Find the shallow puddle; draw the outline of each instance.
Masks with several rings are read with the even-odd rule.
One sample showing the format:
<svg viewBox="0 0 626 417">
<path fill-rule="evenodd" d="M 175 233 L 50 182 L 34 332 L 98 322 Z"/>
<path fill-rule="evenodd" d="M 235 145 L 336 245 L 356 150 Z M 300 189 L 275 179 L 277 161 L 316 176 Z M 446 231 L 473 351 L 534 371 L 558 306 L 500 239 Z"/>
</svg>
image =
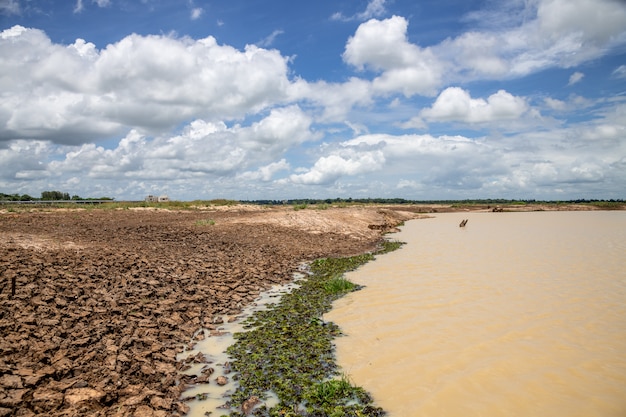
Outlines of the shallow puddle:
<svg viewBox="0 0 626 417">
<path fill-rule="evenodd" d="M 246 331 L 244 324 L 245 320 L 256 312 L 267 309 L 271 306 L 280 302 L 281 297 L 299 286 L 298 281 L 305 277 L 304 271 L 307 267 L 303 265 L 300 272 L 294 274 L 294 281 L 284 285 L 277 285 L 262 293 L 259 298 L 249 305 L 237 316 L 222 316 L 223 322 L 216 330 L 200 329 L 194 336 L 194 341 L 199 333 L 203 333 L 205 339 L 195 342 L 193 348 L 185 350 L 177 356 L 177 361 L 184 361 L 188 358 L 201 354 L 205 356 L 205 361 L 201 363 L 189 362 L 190 368 L 185 370 L 182 374 L 200 376 L 204 373 L 210 375 L 209 382 L 197 384 L 182 393 L 182 398 L 193 398 L 186 402 L 190 408 L 189 417 L 228 415 L 231 410 L 227 405 L 231 395 L 235 392 L 238 386 L 234 380 L 235 372 L 231 372 L 229 363 L 231 359 L 226 352 L 227 348 L 235 343 L 234 333 Z M 277 404 L 278 399 L 270 394 L 267 399 L 258 404 L 259 407 L 265 405 L 269 408 Z M 219 385 L 217 380 L 225 378 L 226 384 Z"/>
</svg>

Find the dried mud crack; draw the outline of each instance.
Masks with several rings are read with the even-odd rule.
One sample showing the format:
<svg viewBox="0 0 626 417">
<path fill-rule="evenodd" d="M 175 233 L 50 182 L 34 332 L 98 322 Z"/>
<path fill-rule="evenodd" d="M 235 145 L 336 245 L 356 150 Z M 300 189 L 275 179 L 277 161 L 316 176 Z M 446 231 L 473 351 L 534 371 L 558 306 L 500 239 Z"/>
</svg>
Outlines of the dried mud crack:
<svg viewBox="0 0 626 417">
<path fill-rule="evenodd" d="M 371 251 L 381 239 L 382 233 L 415 215 L 390 209 L 370 208 L 329 209 L 324 211 L 235 207 L 227 210 L 182 211 L 150 210 L 92 210 L 4 213 L 0 217 L 0 416 L 37 415 L 62 416 L 94 415 L 107 416 L 161 416 L 184 415 L 189 408 L 180 399 L 185 387 L 178 371 L 184 364 L 176 362 L 176 356 L 199 328 L 215 329 L 217 317 L 236 314 L 272 284 L 288 282 L 301 261 L 333 256 L 347 256 Z"/>
</svg>

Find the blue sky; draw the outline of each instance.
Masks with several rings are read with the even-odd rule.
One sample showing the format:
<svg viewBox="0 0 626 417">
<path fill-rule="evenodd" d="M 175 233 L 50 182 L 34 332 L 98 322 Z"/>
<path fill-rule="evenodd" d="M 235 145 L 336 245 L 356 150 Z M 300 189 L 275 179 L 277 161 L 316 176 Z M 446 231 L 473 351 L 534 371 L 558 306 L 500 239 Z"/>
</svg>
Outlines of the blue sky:
<svg viewBox="0 0 626 417">
<path fill-rule="evenodd" d="M 110 196 L 120 200 L 138 200 L 151 193 L 179 200 L 223 198 L 252 199 L 397 197 L 411 199 L 515 198 L 528 199 L 626 198 L 626 2 L 615 0 L 531 0 L 433 1 L 385 0 L 296 2 L 292 1 L 108 0 L 0 0 L 0 192 L 37 195 L 48 189 L 86 196 Z"/>
</svg>

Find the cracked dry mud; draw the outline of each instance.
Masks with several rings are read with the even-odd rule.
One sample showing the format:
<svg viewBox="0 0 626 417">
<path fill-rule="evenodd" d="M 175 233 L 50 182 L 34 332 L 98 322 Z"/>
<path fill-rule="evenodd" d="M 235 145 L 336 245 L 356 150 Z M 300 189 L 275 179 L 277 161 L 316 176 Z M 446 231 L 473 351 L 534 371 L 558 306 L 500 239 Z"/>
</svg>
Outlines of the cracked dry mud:
<svg viewBox="0 0 626 417">
<path fill-rule="evenodd" d="M 223 316 L 233 316 L 271 285 L 289 281 L 300 262 L 322 257 L 352 255 L 374 249 L 384 233 L 402 221 L 416 216 L 411 213 L 377 207 L 295 211 L 291 208 L 270 209 L 237 206 L 226 209 L 185 211 L 149 210 L 52 210 L 15 213 L 4 211 L 0 216 L 0 416 L 79 416 L 167 416 L 184 415 L 188 409 L 180 397 L 186 386 L 179 372 L 185 363 L 176 361 L 176 355 L 192 342 L 193 333 L 200 328 L 214 329 Z"/>
</svg>

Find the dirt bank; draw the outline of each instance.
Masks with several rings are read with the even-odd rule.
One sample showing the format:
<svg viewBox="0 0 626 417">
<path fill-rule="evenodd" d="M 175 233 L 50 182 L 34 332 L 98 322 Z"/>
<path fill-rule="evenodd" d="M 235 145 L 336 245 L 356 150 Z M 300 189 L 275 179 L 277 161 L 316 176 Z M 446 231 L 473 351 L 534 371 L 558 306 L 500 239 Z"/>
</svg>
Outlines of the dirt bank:
<svg viewBox="0 0 626 417">
<path fill-rule="evenodd" d="M 53 416 L 104 415 L 167 416 L 184 414 L 187 408 L 179 399 L 184 387 L 177 372 L 184 364 L 176 362 L 176 355 L 200 327 L 214 329 L 223 317 L 235 315 L 261 291 L 276 283 L 288 281 L 301 262 L 321 257 L 351 255 L 372 250 L 385 232 L 416 214 L 391 208 L 371 207 L 331 208 L 324 210 L 235 206 L 230 208 L 187 211 L 147 210 L 59 210 L 12 212 L 4 210 L 0 218 L 0 416 L 48 415 Z"/>
</svg>

